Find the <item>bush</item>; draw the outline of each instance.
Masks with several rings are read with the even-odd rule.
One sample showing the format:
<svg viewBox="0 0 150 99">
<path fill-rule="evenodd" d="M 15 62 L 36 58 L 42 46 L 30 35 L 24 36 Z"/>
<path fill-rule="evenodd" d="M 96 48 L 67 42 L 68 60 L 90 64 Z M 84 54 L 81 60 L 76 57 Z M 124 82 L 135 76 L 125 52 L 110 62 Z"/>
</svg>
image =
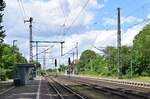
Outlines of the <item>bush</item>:
<svg viewBox="0 0 150 99">
<path fill-rule="evenodd" d="M 7 78 L 7 74 L 6 76 L 7 70 L 5 69 L 0 67 L 0 80 L 5 81 Z"/>
</svg>

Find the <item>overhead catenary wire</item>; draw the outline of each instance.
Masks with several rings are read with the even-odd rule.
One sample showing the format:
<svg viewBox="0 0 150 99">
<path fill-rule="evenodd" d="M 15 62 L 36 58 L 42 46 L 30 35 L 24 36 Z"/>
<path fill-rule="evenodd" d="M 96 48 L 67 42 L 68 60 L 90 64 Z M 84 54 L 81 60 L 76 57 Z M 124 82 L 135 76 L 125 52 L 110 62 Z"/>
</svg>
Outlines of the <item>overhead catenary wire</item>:
<svg viewBox="0 0 150 99">
<path fill-rule="evenodd" d="M 22 18 L 23 22 L 26 17 L 26 15 L 24 7 L 21 0 L 17 0 L 18 2 L 21 13 Z M 27 30 L 28 30 L 25 24 L 24 29 Z"/>
<path fill-rule="evenodd" d="M 127 29 L 131 28 L 135 28 L 133 27 L 140 25 L 144 24 L 142 25 L 149 23 L 149 21 L 150 19 L 143 19 L 143 20 L 137 23 L 135 23 L 126 27 Z"/>
<path fill-rule="evenodd" d="M 18 0 L 19 5 L 22 13 L 23 18 L 25 18 L 27 15 L 23 5 L 22 0 Z"/>
<path fill-rule="evenodd" d="M 90 0 L 87 0 L 86 2 L 80 11 L 75 18 L 68 27 L 65 32 L 68 32 L 72 26 L 76 21 L 82 13 L 87 6 Z M 65 34 L 66 33 L 62 34 L 65 35 Z"/>
<path fill-rule="evenodd" d="M 64 56 L 71 53 L 72 52 L 73 52 L 76 47 L 76 46 L 70 49 L 70 50 L 63 54 L 63 56 Z"/>
<path fill-rule="evenodd" d="M 131 15 L 129 14 L 137 13 L 137 10 L 139 13 L 139 9 L 142 9 L 140 8 L 144 9 L 145 6 L 149 4 L 150 3 L 144 2 L 144 3 L 140 5 L 142 6 L 135 7 L 132 11 L 131 9 L 127 11 L 129 12 L 125 15 L 127 16 Z M 135 23 L 132 25 L 126 27 L 128 28 L 132 27 L 131 28 L 134 26 L 138 25 L 144 21 L 142 19 L 142 22 Z M 109 28 L 105 29 L 108 31 L 112 28 L 110 27 L 106 26 L 107 27 Z M 96 23 L 97 24 L 99 22 L 94 22 L 94 25 Z M 134 1 L 135 3 L 136 5 L 136 1 Z M 143 19 L 146 20 L 148 19 Z M 113 28 L 114 28 L 113 26 L 112 29 Z M 145 20 L 145 22 L 146 22 L 146 21 Z"/>
<path fill-rule="evenodd" d="M 65 13 L 62 2 L 60 1 L 62 0 L 57 0 L 59 1 L 60 9 L 61 10 L 64 17 L 64 21 L 60 28 L 59 32 L 58 37 L 61 38 L 61 34 L 65 32 L 65 30 L 67 18 L 65 14 Z"/>
<path fill-rule="evenodd" d="M 39 53 L 35 55 L 32 56 L 34 57 L 43 53 L 47 51 L 53 47 L 55 46 L 50 46 L 50 47 Z"/>
<path fill-rule="evenodd" d="M 129 15 L 137 12 L 138 11 L 139 13 L 139 9 L 144 8 L 146 4 L 147 5 L 149 3 L 144 2 L 141 6 L 136 8 L 132 10 L 130 9 L 127 15 Z M 136 3 L 135 2 L 135 4 L 136 4 Z"/>
</svg>

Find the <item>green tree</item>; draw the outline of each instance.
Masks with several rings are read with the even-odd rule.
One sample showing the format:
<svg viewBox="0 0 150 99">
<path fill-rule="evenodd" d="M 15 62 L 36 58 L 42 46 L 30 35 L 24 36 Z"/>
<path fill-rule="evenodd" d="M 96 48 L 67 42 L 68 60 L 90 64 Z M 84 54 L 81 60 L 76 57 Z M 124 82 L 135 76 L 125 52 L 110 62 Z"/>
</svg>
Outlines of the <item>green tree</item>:
<svg viewBox="0 0 150 99">
<path fill-rule="evenodd" d="M 136 36 L 133 43 L 133 49 L 134 55 L 133 57 L 134 61 L 133 65 L 134 63 L 134 73 L 138 75 L 141 75 L 150 76 L 150 24 L 149 24 L 145 26 L 142 31 L 139 31 L 141 32 L 137 35 Z"/>
<path fill-rule="evenodd" d="M 80 71 L 84 71 L 91 70 L 91 66 L 86 64 L 89 64 L 91 60 L 96 58 L 96 53 L 93 51 L 89 50 L 85 50 L 81 55 L 80 60 L 78 67 L 79 72 Z"/>
<path fill-rule="evenodd" d="M 63 64 L 61 64 L 58 70 L 60 71 L 58 72 L 65 72 L 65 71 L 67 68 L 67 66 Z"/>
<path fill-rule="evenodd" d="M 3 44 L 5 43 L 1 44 L 1 45 L 3 49 L 3 56 L 2 54 L 0 69 L 1 69 L 0 72 L 0 79 L 4 80 L 2 79 L 7 78 L 12 78 L 14 74 L 13 73 L 15 72 L 16 66 L 15 67 L 14 63 L 27 63 L 27 61 L 22 55 L 19 51 L 20 50 L 16 47 L 13 47 L 7 44 Z M 12 53 L 13 51 L 13 55 Z"/>
<path fill-rule="evenodd" d="M 4 1 L 2 0 L 0 0 L 0 43 L 2 43 L 5 36 L 6 36 L 4 32 L 6 31 L 3 30 L 3 26 L 1 25 L 2 23 L 2 16 L 3 18 L 2 10 L 3 12 L 6 5 Z"/>
<path fill-rule="evenodd" d="M 109 46 L 104 50 L 105 55 L 104 53 L 105 59 L 107 64 L 108 72 L 106 72 L 106 75 L 111 75 L 111 76 L 115 75 L 113 76 L 117 75 L 117 67 L 118 69 L 117 64 L 117 48 Z M 121 50 L 121 54 L 122 60 L 121 58 L 122 66 L 122 71 L 123 75 L 125 75 L 130 72 L 130 68 L 131 54 L 131 48 L 127 46 L 122 46 Z"/>
<path fill-rule="evenodd" d="M 117 71 L 117 49 L 114 47 L 109 46 L 105 48 L 107 49 L 104 50 L 104 54 L 107 66 L 108 71 L 106 73 L 105 71 L 106 75 L 116 75 Z"/>
<path fill-rule="evenodd" d="M 124 46 L 123 45 L 121 49 L 122 63 L 122 74 L 125 75 L 130 75 L 131 73 L 131 66 L 132 52 L 132 47 Z"/>
<path fill-rule="evenodd" d="M 106 71 L 107 67 L 106 62 L 104 56 L 100 55 L 97 54 L 95 59 L 92 59 L 90 63 L 89 63 L 92 67 L 92 72 L 96 73 L 97 74 L 102 74 Z"/>
<path fill-rule="evenodd" d="M 6 36 L 4 32 L 5 32 L 3 29 L 2 22 L 2 18 L 3 16 L 2 11 L 4 10 L 5 6 L 5 2 L 2 0 L 0 0 L 0 77 L 3 77 L 1 76 L 2 74 L 5 75 L 6 71 L 5 73 L 6 69 L 5 71 L 2 67 L 1 69 L 2 65 L 2 60 L 3 48 L 2 43 L 5 36 Z M 3 79 L 6 77 L 1 78 Z"/>
</svg>

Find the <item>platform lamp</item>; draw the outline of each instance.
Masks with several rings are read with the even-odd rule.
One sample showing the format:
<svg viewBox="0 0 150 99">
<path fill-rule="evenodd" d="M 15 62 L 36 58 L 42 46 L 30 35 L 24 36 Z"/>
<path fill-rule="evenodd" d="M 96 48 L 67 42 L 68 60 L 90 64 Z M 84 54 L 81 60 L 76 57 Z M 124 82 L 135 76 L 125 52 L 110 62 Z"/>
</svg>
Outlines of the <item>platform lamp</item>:
<svg viewBox="0 0 150 99">
<path fill-rule="evenodd" d="M 14 54 L 15 50 L 14 48 L 15 46 L 15 42 L 17 42 L 17 40 L 13 40 L 13 59 L 13 63 L 15 63 L 15 59 L 14 58 L 15 58 L 14 56 L 15 52 Z"/>
<path fill-rule="evenodd" d="M 15 48 L 15 42 L 16 44 L 17 40 L 13 40 L 13 44 L 12 48 L 13 46 L 12 50 L 13 60 L 13 68 L 15 65 L 15 51 L 14 46 Z M 15 77 L 18 75 L 16 74 L 15 74 L 16 72 L 16 70 L 15 68 L 13 75 L 14 73 L 15 75 Z"/>
</svg>

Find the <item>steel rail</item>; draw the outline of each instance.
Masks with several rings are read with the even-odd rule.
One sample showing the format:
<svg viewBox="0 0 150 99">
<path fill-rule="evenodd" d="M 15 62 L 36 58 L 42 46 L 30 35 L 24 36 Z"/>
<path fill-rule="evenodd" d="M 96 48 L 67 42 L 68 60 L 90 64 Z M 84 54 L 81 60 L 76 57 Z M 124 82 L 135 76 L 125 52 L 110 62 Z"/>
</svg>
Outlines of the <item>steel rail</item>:
<svg viewBox="0 0 150 99">
<path fill-rule="evenodd" d="M 49 84 L 57 94 L 60 99 L 64 99 L 64 98 L 60 93 L 56 87 L 56 86 L 50 83 L 50 79 L 49 78 L 45 78 L 47 79 Z"/>
<path fill-rule="evenodd" d="M 70 88 L 66 86 L 61 84 L 55 80 L 51 77 L 47 78 L 50 80 L 50 79 L 56 84 L 57 84 L 69 92 L 75 96 L 79 99 L 85 99 L 85 98 L 76 92 L 74 91 Z M 65 99 L 63 95 L 59 92 L 56 85 L 53 85 L 54 88 L 55 86 L 55 91 L 56 89 L 59 94 L 60 94 L 61 98 L 61 99 Z"/>
<path fill-rule="evenodd" d="M 123 97 L 127 99 L 134 99 L 130 97 L 136 97 L 138 99 L 138 98 L 143 99 L 150 99 L 150 97 L 140 94 L 131 92 L 128 92 L 128 89 L 127 91 L 125 90 L 119 90 L 107 87 L 105 87 L 95 84 L 93 84 L 87 81 L 83 80 L 82 81 L 78 79 L 79 80 L 75 79 L 73 79 L 72 78 L 72 82 L 75 81 L 76 81 L 76 83 L 88 86 L 93 88 L 94 89 L 99 90 L 104 92 L 108 92 L 115 95 Z M 70 82 L 71 80 L 71 79 L 69 80 Z"/>
</svg>

